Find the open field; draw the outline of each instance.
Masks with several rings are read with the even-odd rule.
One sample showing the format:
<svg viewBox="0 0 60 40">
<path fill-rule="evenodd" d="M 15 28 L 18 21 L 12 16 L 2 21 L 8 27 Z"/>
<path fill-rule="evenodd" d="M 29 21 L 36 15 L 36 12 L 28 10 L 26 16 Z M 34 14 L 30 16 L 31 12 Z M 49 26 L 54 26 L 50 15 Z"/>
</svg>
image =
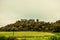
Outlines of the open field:
<svg viewBox="0 0 60 40">
<path fill-rule="evenodd" d="M 44 32 L 14 32 L 14 36 L 45 36 L 54 35 L 56 34 Z M 0 32 L 0 35 L 7 36 L 13 36 L 13 32 Z"/>
<path fill-rule="evenodd" d="M 60 33 L 53 33 L 43 32 L 14 32 L 14 36 L 18 38 L 18 39 L 25 38 L 28 40 L 48 40 L 49 38 L 47 37 L 52 36 L 56 36 L 54 35 L 58 36 L 58 34 L 60 34 Z M 0 36 L 7 36 L 5 37 L 13 36 L 13 32 L 0 32 Z"/>
</svg>

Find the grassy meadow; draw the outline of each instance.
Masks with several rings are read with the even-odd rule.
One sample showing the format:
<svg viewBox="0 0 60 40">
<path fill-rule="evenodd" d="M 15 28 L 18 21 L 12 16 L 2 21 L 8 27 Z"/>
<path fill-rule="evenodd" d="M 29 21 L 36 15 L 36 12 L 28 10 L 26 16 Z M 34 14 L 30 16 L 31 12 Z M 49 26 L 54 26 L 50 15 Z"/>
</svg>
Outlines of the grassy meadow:
<svg viewBox="0 0 60 40">
<path fill-rule="evenodd" d="M 30 32 L 26 31 L 28 32 L 22 31 L 24 32 L 14 32 L 14 36 L 18 38 L 20 40 L 24 39 L 31 40 L 51 40 L 49 39 L 50 37 L 51 36 L 59 36 L 60 34 L 60 33 L 54 33 L 42 32 Z M 0 32 L 0 36 L 7 36 L 5 37 L 13 36 L 13 32 Z"/>
</svg>

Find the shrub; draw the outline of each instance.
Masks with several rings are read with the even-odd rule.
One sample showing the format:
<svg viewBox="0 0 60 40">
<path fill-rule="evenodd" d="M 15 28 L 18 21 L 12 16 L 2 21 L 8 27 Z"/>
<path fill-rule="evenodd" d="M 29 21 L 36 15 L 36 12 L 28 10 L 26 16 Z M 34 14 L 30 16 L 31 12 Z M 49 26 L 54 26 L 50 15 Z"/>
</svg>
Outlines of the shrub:
<svg viewBox="0 0 60 40">
<path fill-rule="evenodd" d="M 52 36 L 48 39 L 53 40 L 57 40 L 57 36 Z"/>
<path fill-rule="evenodd" d="M 8 39 L 4 36 L 0 36 L 0 40 L 6 40 Z"/>
<path fill-rule="evenodd" d="M 60 36 L 56 39 L 59 40 L 60 40 Z"/>
</svg>

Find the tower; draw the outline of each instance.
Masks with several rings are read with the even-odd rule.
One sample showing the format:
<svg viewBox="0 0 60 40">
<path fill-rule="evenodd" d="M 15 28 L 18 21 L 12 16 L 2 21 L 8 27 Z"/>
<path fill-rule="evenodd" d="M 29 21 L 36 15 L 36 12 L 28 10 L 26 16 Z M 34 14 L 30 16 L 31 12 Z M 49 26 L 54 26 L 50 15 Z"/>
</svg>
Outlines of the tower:
<svg viewBox="0 0 60 40">
<path fill-rule="evenodd" d="M 39 22 L 39 19 L 36 19 L 36 22 Z"/>
</svg>

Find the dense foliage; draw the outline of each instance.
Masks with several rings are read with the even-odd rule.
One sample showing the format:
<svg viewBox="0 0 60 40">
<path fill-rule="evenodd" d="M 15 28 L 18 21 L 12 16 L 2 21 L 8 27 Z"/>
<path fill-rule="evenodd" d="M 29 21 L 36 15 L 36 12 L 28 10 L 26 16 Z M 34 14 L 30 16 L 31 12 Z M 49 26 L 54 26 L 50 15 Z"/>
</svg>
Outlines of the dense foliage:
<svg viewBox="0 0 60 40">
<path fill-rule="evenodd" d="M 6 25 L 6 26 L 0 28 L 0 31 L 41 31 L 54 32 L 60 32 L 60 20 L 57 21 L 53 23 L 51 22 L 52 23 L 41 21 L 38 20 L 40 19 L 35 20 L 33 19 L 25 20 L 27 19 L 22 19 L 15 22 L 16 23 Z"/>
</svg>

